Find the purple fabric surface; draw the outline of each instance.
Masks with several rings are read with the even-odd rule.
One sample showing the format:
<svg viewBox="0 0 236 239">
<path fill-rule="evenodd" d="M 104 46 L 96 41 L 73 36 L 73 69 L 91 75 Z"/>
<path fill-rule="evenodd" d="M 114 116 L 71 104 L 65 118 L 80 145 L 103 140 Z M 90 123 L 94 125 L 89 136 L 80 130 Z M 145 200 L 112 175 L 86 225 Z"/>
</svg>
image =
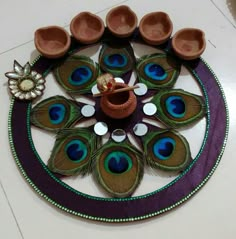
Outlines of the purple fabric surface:
<svg viewBox="0 0 236 239">
<path fill-rule="evenodd" d="M 226 116 L 225 103 L 219 87 L 212 74 L 203 62 L 199 61 L 196 65 L 193 66 L 204 86 L 209 99 L 210 121 L 209 135 L 205 146 L 201 155 L 189 171 L 184 175 L 175 183 L 171 186 L 144 198 L 137 198 L 133 200 L 121 201 L 108 201 L 100 199 L 90 198 L 83 195 L 79 195 L 63 186 L 50 176 L 37 158 L 32 149 L 27 134 L 27 109 L 29 105 L 27 102 L 15 101 L 13 108 L 11 121 L 13 141 L 17 156 L 23 168 L 27 175 L 40 191 L 59 204 L 68 209 L 86 215 L 94 217 L 113 219 L 131 218 L 135 218 L 157 212 L 173 205 L 191 193 L 208 175 L 216 163 L 218 157 L 221 152 L 225 137 L 226 127 Z M 43 72 L 50 67 L 52 63 L 44 58 L 38 62 L 35 68 L 41 72 Z"/>
</svg>

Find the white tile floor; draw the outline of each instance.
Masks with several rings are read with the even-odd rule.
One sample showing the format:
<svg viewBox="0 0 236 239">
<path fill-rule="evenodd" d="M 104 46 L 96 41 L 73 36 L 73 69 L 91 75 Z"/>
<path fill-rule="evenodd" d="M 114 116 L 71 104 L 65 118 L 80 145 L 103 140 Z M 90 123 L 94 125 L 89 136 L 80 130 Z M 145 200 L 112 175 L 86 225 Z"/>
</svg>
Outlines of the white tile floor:
<svg viewBox="0 0 236 239">
<path fill-rule="evenodd" d="M 234 239 L 236 234 L 235 220 L 236 216 L 236 191 L 235 187 L 236 179 L 236 163 L 234 150 L 236 145 L 236 115 L 235 111 L 236 93 L 236 73 L 235 68 L 236 44 L 236 0 L 185 0 L 173 1 L 169 0 L 161 1 L 147 0 L 143 1 L 135 0 L 120 1 L 116 0 L 85 1 L 65 0 L 58 1 L 54 0 L 49 1 L 11 0 L 6 1 L 0 0 L 0 14 L 1 18 L 0 25 L 1 32 L 0 57 L 0 74 L 1 78 L 0 97 L 1 112 L 0 137 L 1 158 L 0 173 L 0 238 L 9 239 L 76 238 L 128 238 L 150 238 L 151 236 L 168 239 L 175 238 L 184 238 Z M 230 112 L 230 132 L 227 146 L 220 165 L 209 182 L 201 189 L 199 193 L 181 207 L 165 215 L 149 220 L 132 224 L 108 225 L 87 221 L 65 214 L 51 206 L 33 192 L 21 175 L 13 159 L 8 145 L 7 122 L 10 98 L 7 92 L 6 80 L 4 73 L 12 69 L 13 60 L 17 59 L 22 64 L 30 60 L 34 51 L 33 36 L 34 32 L 38 27 L 56 24 L 66 27 L 74 15 L 81 11 L 88 10 L 98 14 L 104 19 L 109 8 L 122 3 L 129 5 L 137 14 L 139 19 L 146 13 L 159 10 L 167 12 L 174 22 L 174 31 L 184 27 L 196 27 L 206 31 L 207 47 L 203 57 L 211 66 L 220 80 L 225 92 Z"/>
</svg>

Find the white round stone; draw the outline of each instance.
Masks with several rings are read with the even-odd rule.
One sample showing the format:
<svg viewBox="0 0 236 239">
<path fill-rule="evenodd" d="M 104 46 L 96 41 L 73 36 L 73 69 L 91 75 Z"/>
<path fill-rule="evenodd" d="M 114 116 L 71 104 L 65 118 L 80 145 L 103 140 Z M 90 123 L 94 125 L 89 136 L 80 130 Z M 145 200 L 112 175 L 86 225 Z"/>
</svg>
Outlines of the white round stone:
<svg viewBox="0 0 236 239">
<path fill-rule="evenodd" d="M 93 95 L 96 94 L 100 93 L 99 89 L 98 88 L 96 83 L 91 89 L 91 91 Z"/>
<path fill-rule="evenodd" d="M 155 104 L 151 103 L 146 103 L 143 107 L 143 112 L 148 116 L 152 116 L 157 112 L 157 108 Z"/>
<path fill-rule="evenodd" d="M 147 125 L 146 125 L 142 123 L 139 123 L 135 125 L 133 129 L 135 135 L 138 136 L 143 136 L 147 134 L 148 130 L 148 129 Z"/>
<path fill-rule="evenodd" d="M 126 132 L 122 129 L 117 129 L 113 131 L 111 137 L 114 141 L 118 143 L 124 141 L 126 138 Z"/>
<path fill-rule="evenodd" d="M 124 83 L 124 80 L 123 79 L 119 77 L 116 77 L 114 78 L 116 83 Z"/>
<path fill-rule="evenodd" d="M 101 136 L 105 135 L 108 131 L 108 127 L 106 123 L 102 122 L 97 122 L 94 126 L 94 131 L 97 135 Z"/>
<path fill-rule="evenodd" d="M 148 90 L 147 86 L 145 84 L 141 83 L 138 83 L 134 86 L 139 86 L 139 88 L 134 89 L 134 93 L 139 96 L 142 96 L 146 94 Z"/>
<path fill-rule="evenodd" d="M 86 106 L 83 106 L 81 110 L 81 114 L 85 117 L 90 117 L 94 115 L 95 113 L 95 108 L 93 106 L 89 105 L 84 105 Z"/>
</svg>

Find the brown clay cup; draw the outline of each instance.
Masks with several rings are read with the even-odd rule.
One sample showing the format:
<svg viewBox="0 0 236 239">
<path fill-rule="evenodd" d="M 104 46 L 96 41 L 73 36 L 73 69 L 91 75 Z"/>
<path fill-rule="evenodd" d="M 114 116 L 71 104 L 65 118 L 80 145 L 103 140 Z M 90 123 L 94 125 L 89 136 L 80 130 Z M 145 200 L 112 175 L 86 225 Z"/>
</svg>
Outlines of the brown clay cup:
<svg viewBox="0 0 236 239">
<path fill-rule="evenodd" d="M 204 51 L 206 47 L 205 35 L 203 31 L 199 29 L 191 28 L 185 28 L 175 33 L 172 40 L 172 46 L 174 51 L 176 55 L 182 59 L 187 60 L 192 60 L 198 58 Z"/>
<path fill-rule="evenodd" d="M 112 9 L 109 11 L 106 17 L 106 24 L 108 28 L 111 32 L 114 35 L 121 38 L 129 37 L 134 31 L 136 29 L 138 20 L 136 14 L 127 6 L 123 5 Z"/>
<path fill-rule="evenodd" d="M 173 25 L 171 20 L 169 16 L 164 12 L 151 12 L 153 13 L 146 14 L 141 20 L 139 26 L 140 33 L 145 42 L 152 45 L 159 45 L 165 43 L 170 37 L 172 33 L 173 29 Z"/>
<path fill-rule="evenodd" d="M 48 58 L 59 58 L 63 56 L 68 50 L 70 46 L 71 41 L 70 36 L 64 28 L 57 26 L 47 26 L 49 27 L 40 28 L 35 31 L 34 41 L 36 49 L 44 56 Z"/>
<path fill-rule="evenodd" d="M 84 44 L 91 44 L 97 42 L 102 36 L 105 29 L 105 27 L 102 19 L 96 15 L 89 12 L 81 12 L 73 18 L 70 24 L 70 29 L 71 33 L 76 40 Z"/>
<path fill-rule="evenodd" d="M 121 119 L 125 118 L 129 116 L 135 111 L 137 104 L 137 99 L 133 91 L 123 91 L 125 92 L 121 92 L 112 94 L 106 94 L 101 97 L 100 104 L 102 111 L 108 116 L 115 119 Z M 118 89 L 127 87 L 127 85 L 123 83 L 116 83 L 115 89 Z"/>
</svg>

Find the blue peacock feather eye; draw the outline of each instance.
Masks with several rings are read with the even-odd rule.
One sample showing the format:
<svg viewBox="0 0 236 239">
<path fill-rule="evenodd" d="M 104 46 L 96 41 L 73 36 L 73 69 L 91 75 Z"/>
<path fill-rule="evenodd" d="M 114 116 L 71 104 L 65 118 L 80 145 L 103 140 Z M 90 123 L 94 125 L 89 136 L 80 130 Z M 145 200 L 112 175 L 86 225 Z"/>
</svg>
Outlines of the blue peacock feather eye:
<svg viewBox="0 0 236 239">
<path fill-rule="evenodd" d="M 176 143 L 175 140 L 169 137 L 166 137 L 164 138 L 159 139 L 154 143 L 153 148 L 153 152 L 155 156 L 156 157 L 161 160 L 165 160 L 169 159 L 172 154 L 174 151 Z"/>
<path fill-rule="evenodd" d="M 186 108 L 185 103 L 182 97 L 180 96 L 170 96 L 166 99 L 165 103 L 166 109 L 169 114 L 173 117 L 176 118 L 180 118 L 184 117 L 184 116 L 186 112 Z"/>
<path fill-rule="evenodd" d="M 128 62 L 128 60 L 126 56 L 122 54 L 110 54 L 112 55 L 108 55 L 104 57 L 104 61 L 105 65 L 109 66 L 107 67 L 117 68 L 121 68 L 126 66 Z"/>
<path fill-rule="evenodd" d="M 71 141 L 65 146 L 65 151 L 69 159 L 75 162 L 80 162 L 86 158 L 88 154 L 88 150 L 85 144 L 81 140 L 75 139 Z"/>
<path fill-rule="evenodd" d="M 116 174 L 123 174 L 121 173 L 127 172 L 131 169 L 133 164 L 132 161 L 132 160 L 129 155 L 121 151 L 115 151 L 110 153 L 109 153 L 106 158 L 104 164 L 105 162 L 105 169 L 110 172 Z"/>
<path fill-rule="evenodd" d="M 49 116 L 51 123 L 57 125 L 55 124 L 59 124 L 62 123 L 65 117 L 66 109 L 64 105 L 62 104 L 56 103 L 58 104 L 54 104 L 49 107 Z"/>
<path fill-rule="evenodd" d="M 150 78 L 154 80 L 161 81 L 166 79 L 167 78 L 167 74 L 163 67 L 158 64 L 154 63 L 149 63 L 145 65 L 144 70 L 145 74 Z"/>
<path fill-rule="evenodd" d="M 69 83 L 74 86 L 79 86 L 84 84 L 88 82 L 91 78 L 93 74 L 91 69 L 87 66 L 81 66 L 77 68 L 72 72 L 72 73 L 69 79 Z"/>
</svg>

